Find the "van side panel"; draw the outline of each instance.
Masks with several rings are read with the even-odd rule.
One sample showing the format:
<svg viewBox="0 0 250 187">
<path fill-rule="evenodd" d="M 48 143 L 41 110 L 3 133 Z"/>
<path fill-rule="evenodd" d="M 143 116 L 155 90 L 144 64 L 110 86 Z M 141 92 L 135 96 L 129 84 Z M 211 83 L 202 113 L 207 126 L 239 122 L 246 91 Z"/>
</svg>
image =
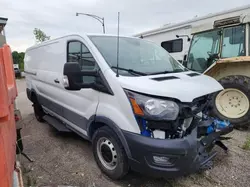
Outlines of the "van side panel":
<svg viewBox="0 0 250 187">
<path fill-rule="evenodd" d="M 87 130 L 87 124 L 90 117 L 94 115 L 98 104 L 98 97 L 99 92 L 95 90 L 91 89 L 82 89 L 79 91 L 70 91 L 65 89 L 63 83 L 63 71 L 64 65 L 67 60 L 66 53 L 67 55 L 67 41 L 74 40 L 81 40 L 81 37 L 77 36 L 70 36 L 51 41 L 39 46 L 28 49 L 26 53 L 25 60 L 25 67 L 27 87 L 30 90 L 34 90 L 37 96 L 38 101 L 46 111 L 52 115 L 57 115 L 61 119 L 63 118 L 68 125 L 75 129 L 81 129 L 85 131 Z"/>
<path fill-rule="evenodd" d="M 64 48 L 64 45 L 62 41 L 55 41 L 57 42 L 52 42 L 42 46 L 39 46 L 35 48 L 28 49 L 25 54 L 24 65 L 24 69 L 26 74 L 26 78 L 27 88 L 32 88 L 36 90 L 37 91 L 41 90 L 41 88 L 37 88 L 36 82 L 41 82 L 39 81 L 48 82 L 54 82 L 53 77 L 54 77 L 59 74 L 62 75 L 63 66 L 66 61 L 66 53 L 65 55 L 66 48 Z"/>
<path fill-rule="evenodd" d="M 63 73 L 63 66 L 66 61 L 66 48 L 63 41 L 55 41 L 50 43 L 40 46 L 33 48 L 26 52 L 25 61 L 25 70 L 26 76 L 27 88 L 34 89 L 38 96 L 39 102 L 60 115 L 63 115 L 62 110 L 57 104 L 60 104 L 64 99 L 58 94 L 58 90 L 63 89 L 62 85 L 55 82 L 56 79 L 62 79 Z M 53 100 L 56 104 L 54 104 L 48 100 Z"/>
</svg>

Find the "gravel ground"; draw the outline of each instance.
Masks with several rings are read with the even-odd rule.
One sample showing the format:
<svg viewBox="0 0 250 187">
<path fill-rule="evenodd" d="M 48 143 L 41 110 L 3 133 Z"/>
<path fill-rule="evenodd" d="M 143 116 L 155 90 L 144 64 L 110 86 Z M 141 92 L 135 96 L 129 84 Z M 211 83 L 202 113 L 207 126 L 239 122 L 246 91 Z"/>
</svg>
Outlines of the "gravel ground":
<svg viewBox="0 0 250 187">
<path fill-rule="evenodd" d="M 17 80 L 19 95 L 17 101 L 17 107 L 22 111 L 23 120 L 20 122 L 23 128 L 22 131 L 23 142 L 25 147 L 24 152 L 34 159 L 34 162 L 30 162 L 22 156 L 17 156 L 23 165 L 24 181 L 27 186 L 49 186 L 66 185 L 88 187 L 123 187 L 127 186 L 134 187 L 199 187 L 214 187 L 218 186 L 229 187 L 250 187 L 250 151 L 246 151 L 241 148 L 250 132 L 233 131 L 229 136 L 233 138 L 226 142 L 230 150 L 226 155 L 222 150 L 217 148 L 218 154 L 215 160 L 212 169 L 204 172 L 173 180 L 156 179 L 141 175 L 131 171 L 126 178 L 120 181 L 112 181 L 102 174 L 95 162 L 92 153 L 91 144 L 73 133 L 63 134 L 58 132 L 46 123 L 40 123 L 36 121 L 31 104 L 26 97 L 24 80 Z"/>
</svg>

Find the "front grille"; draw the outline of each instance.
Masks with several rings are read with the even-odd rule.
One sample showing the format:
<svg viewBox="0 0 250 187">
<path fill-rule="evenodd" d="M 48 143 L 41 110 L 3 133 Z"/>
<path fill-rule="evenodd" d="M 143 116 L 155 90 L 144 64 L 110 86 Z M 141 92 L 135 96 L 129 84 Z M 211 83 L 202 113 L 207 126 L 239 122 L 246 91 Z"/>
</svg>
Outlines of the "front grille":
<svg viewBox="0 0 250 187">
<path fill-rule="evenodd" d="M 206 95 L 208 96 L 204 96 L 194 99 L 192 103 L 186 103 L 181 105 L 180 114 L 181 118 L 187 118 L 195 116 L 196 114 L 204 110 L 204 108 L 208 106 L 208 102 L 210 101 L 210 96 Z"/>
</svg>

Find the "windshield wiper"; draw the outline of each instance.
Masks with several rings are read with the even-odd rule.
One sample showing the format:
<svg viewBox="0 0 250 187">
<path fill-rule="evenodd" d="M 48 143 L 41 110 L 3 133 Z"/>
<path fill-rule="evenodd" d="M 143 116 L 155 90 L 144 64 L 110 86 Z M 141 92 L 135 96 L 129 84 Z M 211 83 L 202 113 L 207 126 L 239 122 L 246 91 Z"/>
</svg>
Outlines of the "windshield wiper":
<svg viewBox="0 0 250 187">
<path fill-rule="evenodd" d="M 148 75 L 155 75 L 162 74 L 175 73 L 186 71 L 188 70 L 178 69 L 177 69 L 172 71 L 167 71 L 155 72 Z"/>
<path fill-rule="evenodd" d="M 145 76 L 149 74 L 147 74 L 142 72 L 136 71 L 132 69 L 129 69 L 118 67 L 113 66 L 110 68 L 114 69 L 123 70 L 128 72 L 132 74 L 135 74 Z"/>
</svg>

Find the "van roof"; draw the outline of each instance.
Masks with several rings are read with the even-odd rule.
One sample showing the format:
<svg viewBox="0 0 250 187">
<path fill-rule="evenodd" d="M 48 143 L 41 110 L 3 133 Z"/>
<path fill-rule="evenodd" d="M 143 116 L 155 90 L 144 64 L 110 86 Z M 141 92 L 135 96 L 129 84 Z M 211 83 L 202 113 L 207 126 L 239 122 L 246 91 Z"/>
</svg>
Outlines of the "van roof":
<svg viewBox="0 0 250 187">
<path fill-rule="evenodd" d="M 57 41 L 65 38 L 76 37 L 76 36 L 78 37 L 85 38 L 85 39 L 89 37 L 90 36 L 108 36 L 117 37 L 117 35 L 113 34 L 103 34 L 95 33 L 92 33 L 88 34 L 80 34 L 82 35 L 77 34 L 73 34 L 67 35 L 53 39 L 49 40 L 43 42 L 30 47 L 25 50 L 27 51 L 37 48 L 48 45 L 49 44 L 57 42 Z M 120 37 L 135 38 L 137 37 L 127 36 L 120 35 Z"/>
</svg>

